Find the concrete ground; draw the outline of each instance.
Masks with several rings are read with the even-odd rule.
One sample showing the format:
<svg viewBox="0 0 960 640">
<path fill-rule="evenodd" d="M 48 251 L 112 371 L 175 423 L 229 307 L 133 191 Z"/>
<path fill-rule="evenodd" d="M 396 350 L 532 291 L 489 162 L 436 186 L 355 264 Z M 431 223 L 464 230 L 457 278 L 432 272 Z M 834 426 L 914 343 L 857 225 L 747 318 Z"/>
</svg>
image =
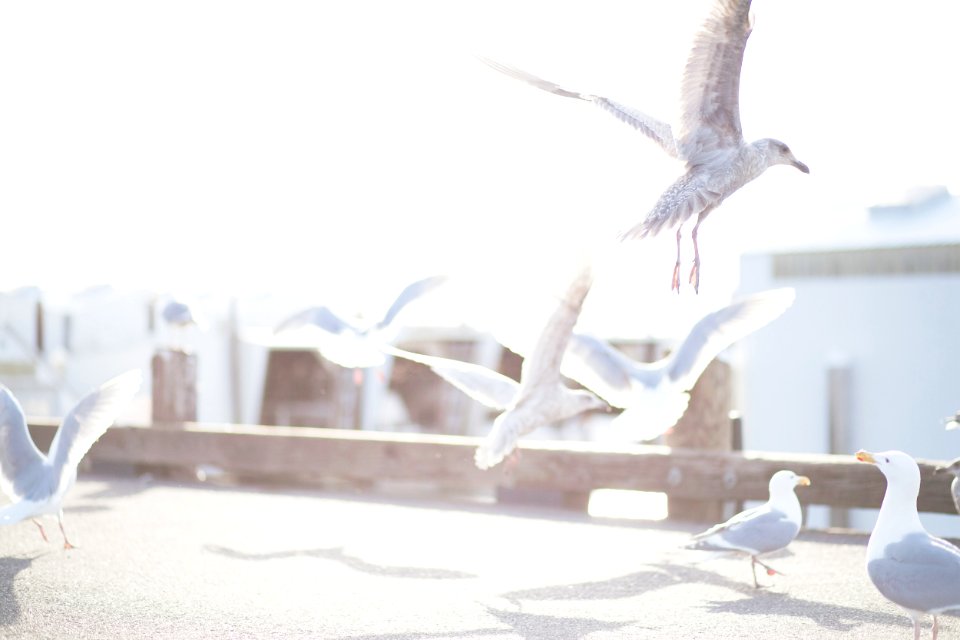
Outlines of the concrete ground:
<svg viewBox="0 0 960 640">
<path fill-rule="evenodd" d="M 864 572 L 865 536 L 806 532 L 771 564 L 787 575 L 760 578 L 767 588 L 753 589 L 747 560 L 708 557 L 680 547 L 698 527 L 601 520 L 559 511 L 395 498 L 389 500 L 345 493 L 229 488 L 86 475 L 67 498 L 66 527 L 78 549 L 64 551 L 54 518 L 48 520 L 49 545 L 30 522 L 0 528 L 0 638 L 310 638 L 364 640 L 429 640 L 471 638 L 495 640 L 599 640 L 619 638 L 834 638 L 911 639 L 909 620 L 873 588 Z M 960 619 L 944 618 L 941 639 L 960 638 Z"/>
</svg>

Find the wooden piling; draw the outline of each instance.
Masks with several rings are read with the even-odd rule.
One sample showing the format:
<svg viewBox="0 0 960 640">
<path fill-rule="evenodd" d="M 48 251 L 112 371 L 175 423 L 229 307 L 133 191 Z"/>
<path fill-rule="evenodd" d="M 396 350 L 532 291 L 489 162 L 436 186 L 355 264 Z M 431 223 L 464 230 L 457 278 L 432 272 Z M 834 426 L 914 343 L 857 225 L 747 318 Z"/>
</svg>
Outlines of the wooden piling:
<svg viewBox="0 0 960 640">
<path fill-rule="evenodd" d="M 152 418 L 155 425 L 162 426 L 181 425 L 186 422 L 197 422 L 197 358 L 195 354 L 176 349 L 159 349 L 152 358 Z"/>
</svg>

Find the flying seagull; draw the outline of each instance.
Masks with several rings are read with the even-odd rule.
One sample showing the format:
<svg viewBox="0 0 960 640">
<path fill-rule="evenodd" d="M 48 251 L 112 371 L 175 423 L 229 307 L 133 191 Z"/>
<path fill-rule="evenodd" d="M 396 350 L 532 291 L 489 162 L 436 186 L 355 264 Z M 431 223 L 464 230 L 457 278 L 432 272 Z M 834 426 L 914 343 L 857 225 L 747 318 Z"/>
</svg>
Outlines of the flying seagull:
<svg viewBox="0 0 960 640">
<path fill-rule="evenodd" d="M 365 326 L 344 319 L 326 306 L 311 307 L 297 313 L 280 323 L 274 331 L 280 340 L 302 338 L 304 343 L 313 345 L 325 359 L 346 368 L 369 368 L 383 365 L 385 358 L 382 346 L 390 341 L 391 330 L 396 329 L 395 320 L 402 310 L 412 302 L 445 282 L 446 276 L 433 276 L 413 282 L 404 288 L 380 320 L 373 324 Z"/>
<path fill-rule="evenodd" d="M 934 474 L 950 473 L 955 477 L 951 482 L 951 493 L 956 510 L 960 513 L 960 458 L 956 458 L 946 465 L 934 468 Z"/>
<path fill-rule="evenodd" d="M 782 470 L 775 473 L 769 481 L 769 500 L 763 505 L 741 512 L 725 522 L 696 535 L 687 547 L 693 549 L 715 551 L 736 551 L 750 555 L 754 587 L 759 588 L 756 573 L 756 564 L 764 568 L 770 576 L 779 572 L 758 559 L 758 555 L 775 551 L 786 547 L 798 535 L 802 522 L 802 510 L 794 490 L 796 486 L 810 486 L 810 479 L 788 470 Z"/>
<path fill-rule="evenodd" d="M 632 360 L 603 340 L 589 335 L 574 333 L 561 367 L 562 373 L 592 391 L 613 406 L 625 410 L 612 422 L 615 429 L 638 440 L 649 440 L 662 434 L 681 418 L 689 403 L 689 392 L 710 362 L 724 349 L 774 320 L 793 304 L 795 293 L 791 287 L 762 292 L 743 298 L 705 316 L 694 325 L 680 345 L 666 357 L 651 363 L 643 363 Z"/>
<path fill-rule="evenodd" d="M 679 291 L 681 225 L 693 216 L 698 217 L 691 233 L 695 260 L 688 281 L 699 291 L 699 256 L 697 234 L 700 225 L 710 212 L 734 192 L 775 164 L 790 165 L 807 174 L 810 168 L 795 158 L 785 143 L 769 137 L 748 143 L 742 136 L 739 105 L 739 83 L 745 45 L 751 31 L 750 0 L 718 0 L 695 38 L 687 60 L 680 91 L 680 116 L 675 129 L 669 124 L 604 97 L 572 91 L 518 69 L 487 59 L 481 59 L 495 69 L 546 91 L 562 96 L 593 102 L 658 143 L 669 155 L 686 163 L 686 173 L 666 189 L 643 221 L 619 235 L 622 240 L 654 236 L 662 230 L 677 227 L 677 261 L 673 271 L 672 288 Z"/>
<path fill-rule="evenodd" d="M 916 506 L 921 480 L 919 468 L 914 459 L 899 450 L 874 453 L 862 450 L 855 455 L 858 460 L 876 465 L 886 478 L 887 486 L 878 517 L 867 546 L 867 571 L 872 582 L 884 597 L 903 608 L 914 623 L 914 640 L 919 640 L 921 615 L 933 614 L 933 639 L 937 638 L 939 628 L 938 616 L 947 611 L 960 609 L 960 550 L 945 540 L 930 535 L 921 524 Z"/>
<path fill-rule="evenodd" d="M 477 401 L 503 411 L 495 420 L 489 433 L 475 453 L 475 464 L 482 469 L 493 467 L 514 450 L 520 437 L 541 426 L 562 420 L 585 411 L 605 407 L 606 403 L 588 391 L 571 389 L 564 385 L 561 377 L 560 366 L 584 300 L 592 285 L 592 269 L 586 267 L 579 271 L 543 328 L 529 358 L 524 359 L 519 383 L 499 373 L 478 365 L 450 359 L 423 355 L 390 348 L 388 353 L 427 365 L 436 373 Z"/>
<path fill-rule="evenodd" d="M 57 516 L 66 549 L 74 548 L 67 537 L 63 524 L 62 503 L 66 494 L 76 481 L 78 463 L 100 436 L 107 430 L 137 392 L 141 384 L 142 376 L 140 370 L 133 370 L 112 379 L 84 397 L 64 418 L 56 433 L 47 455 L 41 453 L 31 439 L 23 411 L 9 389 L 0 385 L 0 488 L 13 502 L 0 509 L 0 524 L 13 524 L 30 517 L 46 541 L 47 536 L 42 525 L 35 517 L 49 514 Z"/>
</svg>

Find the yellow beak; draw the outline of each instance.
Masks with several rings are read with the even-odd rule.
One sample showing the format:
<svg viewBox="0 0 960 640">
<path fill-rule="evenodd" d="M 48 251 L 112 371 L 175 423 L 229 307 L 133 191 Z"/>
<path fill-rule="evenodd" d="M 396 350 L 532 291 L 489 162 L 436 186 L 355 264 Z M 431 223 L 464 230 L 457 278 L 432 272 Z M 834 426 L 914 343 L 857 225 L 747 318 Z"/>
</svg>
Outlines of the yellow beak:
<svg viewBox="0 0 960 640">
<path fill-rule="evenodd" d="M 876 461 L 872 453 L 864 450 L 861 450 L 856 453 L 856 458 L 858 461 L 876 464 Z"/>
<path fill-rule="evenodd" d="M 810 486 L 811 482 L 809 478 L 805 476 L 797 476 L 796 482 L 797 486 Z"/>
</svg>

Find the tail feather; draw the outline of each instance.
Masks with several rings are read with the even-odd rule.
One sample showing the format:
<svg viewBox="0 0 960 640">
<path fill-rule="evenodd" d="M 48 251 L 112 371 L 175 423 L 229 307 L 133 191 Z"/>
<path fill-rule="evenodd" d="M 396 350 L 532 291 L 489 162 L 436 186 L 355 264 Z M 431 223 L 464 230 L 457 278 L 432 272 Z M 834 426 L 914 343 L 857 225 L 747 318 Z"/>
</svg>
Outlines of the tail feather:
<svg viewBox="0 0 960 640">
<path fill-rule="evenodd" d="M 516 448 L 519 435 L 509 422 L 509 411 L 498 417 L 494 422 L 490 432 L 475 452 L 475 463 L 478 468 L 485 470 L 498 464 Z"/>
</svg>

